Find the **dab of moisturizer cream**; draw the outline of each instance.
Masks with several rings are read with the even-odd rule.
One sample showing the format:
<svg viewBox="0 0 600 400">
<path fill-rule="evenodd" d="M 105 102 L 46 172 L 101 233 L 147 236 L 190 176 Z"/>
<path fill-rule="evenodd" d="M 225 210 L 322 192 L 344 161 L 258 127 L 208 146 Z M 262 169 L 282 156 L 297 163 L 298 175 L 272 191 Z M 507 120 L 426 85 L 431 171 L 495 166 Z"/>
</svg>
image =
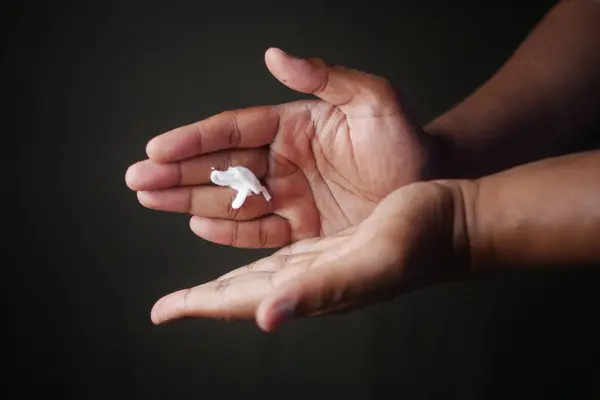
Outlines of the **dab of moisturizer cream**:
<svg viewBox="0 0 600 400">
<path fill-rule="evenodd" d="M 266 200 L 270 201 L 271 197 L 264 186 L 262 186 L 260 182 L 253 172 L 247 168 L 239 166 L 234 167 L 230 167 L 225 171 L 221 171 L 213 169 L 210 176 L 211 181 L 215 184 L 221 186 L 227 186 L 237 191 L 237 194 L 232 203 L 232 209 L 239 209 L 243 204 L 246 198 L 250 195 L 262 193 Z"/>
</svg>

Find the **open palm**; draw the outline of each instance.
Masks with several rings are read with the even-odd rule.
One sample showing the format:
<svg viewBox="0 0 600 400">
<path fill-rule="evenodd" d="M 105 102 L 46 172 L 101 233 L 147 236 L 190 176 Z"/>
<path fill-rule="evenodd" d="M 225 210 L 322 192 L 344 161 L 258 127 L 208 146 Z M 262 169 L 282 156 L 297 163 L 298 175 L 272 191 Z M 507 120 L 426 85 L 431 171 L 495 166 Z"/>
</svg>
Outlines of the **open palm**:
<svg viewBox="0 0 600 400">
<path fill-rule="evenodd" d="M 151 316 L 154 323 L 160 324 L 188 317 L 240 320 L 255 319 L 263 330 L 272 331 L 292 317 L 323 315 L 355 309 L 375 301 L 385 300 L 405 291 L 438 282 L 459 277 L 464 271 L 455 269 L 452 265 L 464 265 L 468 259 L 463 195 L 466 185 L 453 182 L 419 182 L 403 186 L 384 198 L 367 218 L 357 225 L 332 235 L 302 240 L 283 248 L 270 256 L 233 270 L 212 281 L 166 295 L 154 305 Z"/>
<path fill-rule="evenodd" d="M 427 161 L 428 147 L 423 133 L 410 120 L 390 85 L 383 78 L 341 67 L 329 67 L 321 60 L 295 58 L 276 49 L 269 49 L 265 56 L 267 66 L 273 75 L 288 87 L 303 93 L 312 93 L 322 100 L 296 102 L 275 106 L 262 106 L 224 112 L 196 123 L 178 128 L 152 139 L 147 146 L 148 159 L 129 167 L 126 178 L 129 187 L 138 192 L 139 201 L 148 208 L 193 214 L 190 226 L 196 234 L 212 242 L 246 248 L 267 247 L 280 247 L 302 239 L 332 234 L 356 225 L 366 218 L 380 201 L 395 189 L 420 178 Z M 232 189 L 210 185 L 210 168 L 222 169 L 237 165 L 248 167 L 260 178 L 272 196 L 270 203 L 261 196 L 250 196 L 239 210 L 231 209 L 231 203 L 235 194 Z"/>
</svg>

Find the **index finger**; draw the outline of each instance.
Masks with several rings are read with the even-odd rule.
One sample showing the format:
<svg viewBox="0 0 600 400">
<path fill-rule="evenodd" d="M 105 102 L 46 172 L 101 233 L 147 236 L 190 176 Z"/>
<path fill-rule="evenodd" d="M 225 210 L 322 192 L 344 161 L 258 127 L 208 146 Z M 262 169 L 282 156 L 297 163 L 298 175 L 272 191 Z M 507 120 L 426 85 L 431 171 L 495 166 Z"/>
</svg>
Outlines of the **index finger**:
<svg viewBox="0 0 600 400">
<path fill-rule="evenodd" d="M 227 149 L 261 147 L 267 145 L 274 137 L 279 129 L 280 115 L 276 106 L 260 106 L 232 111 L 226 111 L 195 123 L 179 127 L 151 139 L 147 145 L 146 151 L 149 158 L 158 163 L 173 162 L 199 155 Z"/>
<path fill-rule="evenodd" d="M 249 273 L 233 278 L 213 281 L 191 288 L 177 291 L 167 295 L 156 302 L 151 311 L 151 319 L 156 324 L 160 324 L 183 318 L 195 317 L 234 320 L 245 320 L 253 318 L 256 307 L 259 303 L 272 288 L 269 276 L 271 271 Z"/>
</svg>

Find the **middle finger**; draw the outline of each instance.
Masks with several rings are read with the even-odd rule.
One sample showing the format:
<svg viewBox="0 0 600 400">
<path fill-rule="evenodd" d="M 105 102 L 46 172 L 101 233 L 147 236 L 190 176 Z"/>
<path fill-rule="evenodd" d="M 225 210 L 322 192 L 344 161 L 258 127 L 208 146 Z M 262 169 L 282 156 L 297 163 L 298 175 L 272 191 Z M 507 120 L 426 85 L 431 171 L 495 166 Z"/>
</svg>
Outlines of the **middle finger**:
<svg viewBox="0 0 600 400">
<path fill-rule="evenodd" d="M 210 183 L 211 167 L 220 170 L 225 170 L 231 166 L 242 166 L 248 168 L 260 179 L 266 174 L 268 162 L 268 148 L 257 148 L 244 150 L 222 151 L 171 163 L 156 163 L 149 159 L 136 163 L 129 168 L 126 174 L 126 182 L 131 189 L 138 191 L 158 190 L 177 186 L 200 185 Z"/>
</svg>

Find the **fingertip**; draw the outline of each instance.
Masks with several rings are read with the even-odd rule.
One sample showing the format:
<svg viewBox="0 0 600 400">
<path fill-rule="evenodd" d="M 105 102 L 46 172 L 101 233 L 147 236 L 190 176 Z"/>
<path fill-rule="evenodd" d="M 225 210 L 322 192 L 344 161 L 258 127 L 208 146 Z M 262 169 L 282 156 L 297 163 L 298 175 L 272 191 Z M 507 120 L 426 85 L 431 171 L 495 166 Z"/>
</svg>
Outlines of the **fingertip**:
<svg viewBox="0 0 600 400">
<path fill-rule="evenodd" d="M 181 174 L 178 165 L 173 163 L 165 164 L 160 164 L 148 159 L 130 166 L 126 174 L 126 181 L 130 189 L 138 191 L 145 190 L 158 190 L 178 186 L 181 181 Z"/>
<path fill-rule="evenodd" d="M 137 198 L 140 204 L 145 207 L 148 208 L 154 208 L 154 205 L 155 206 L 153 197 L 150 192 L 146 191 L 138 191 L 137 194 Z"/>
<path fill-rule="evenodd" d="M 164 299 L 169 296 L 163 296 L 163 297 L 156 301 L 152 308 L 150 315 L 151 320 L 153 324 L 158 325 L 159 325 L 165 322 L 165 320 L 162 315 L 161 309 L 161 305 L 164 303 Z"/>
<path fill-rule="evenodd" d="M 162 297 L 155 303 L 150 313 L 151 321 L 156 325 L 158 325 L 183 317 L 186 312 L 185 295 L 188 289 L 182 289 Z"/>
<path fill-rule="evenodd" d="M 327 73 L 320 63 L 316 63 L 309 59 L 291 55 L 278 48 L 270 48 L 265 55 L 265 61 L 268 69 L 273 76 L 282 83 L 293 90 L 303 93 L 311 93 L 318 89 L 322 85 Z"/>
<path fill-rule="evenodd" d="M 189 224 L 190 228 L 197 236 L 204 237 L 206 236 L 210 228 L 211 222 L 210 224 L 210 219 L 196 216 L 195 215 L 190 218 Z"/>
<path fill-rule="evenodd" d="M 187 148 L 191 148 L 188 143 L 185 143 L 186 138 L 184 138 L 184 144 L 180 143 L 181 137 L 177 134 L 181 128 L 175 128 L 175 129 L 165 132 L 156 136 L 149 140 L 146 146 L 146 153 L 149 159 L 158 164 L 173 162 L 186 157 L 178 157 L 177 151 L 181 151 L 180 147 Z"/>
<path fill-rule="evenodd" d="M 288 53 L 277 47 L 270 47 L 265 53 L 265 61 L 266 65 L 269 70 L 275 77 L 279 79 L 285 77 L 285 73 L 291 69 L 295 69 L 295 65 L 299 63 L 302 65 L 304 60 Z"/>
<path fill-rule="evenodd" d="M 271 329 L 267 315 L 269 310 L 266 301 L 262 301 L 258 306 L 256 310 L 255 316 L 255 320 L 257 325 L 262 331 L 267 332 L 271 332 Z"/>
<path fill-rule="evenodd" d="M 295 317 L 298 301 L 292 298 L 283 298 L 279 299 L 268 299 L 260 303 L 256 312 L 256 322 L 260 329 L 266 332 L 272 332 L 279 328 L 284 324 L 291 320 Z"/>
<path fill-rule="evenodd" d="M 237 223 L 233 221 L 214 220 L 210 218 L 195 216 L 190 217 L 189 226 L 193 234 L 200 238 L 216 244 L 227 245 L 231 245 L 230 227 L 227 226 L 233 223 Z"/>
<path fill-rule="evenodd" d="M 154 325 L 158 325 L 162 324 L 162 322 L 159 317 L 157 309 L 157 307 L 158 301 L 152 308 L 150 313 L 150 317 L 151 321 Z"/>
<path fill-rule="evenodd" d="M 235 225 L 239 222 L 226 220 L 217 220 L 205 217 L 191 216 L 189 224 L 191 230 L 196 236 L 213 243 L 229 246 L 232 242 L 231 233 Z"/>
<path fill-rule="evenodd" d="M 286 54 L 283 50 L 277 47 L 271 47 L 266 50 L 265 55 L 265 60 L 267 63 L 272 60 L 276 59 Z"/>
<path fill-rule="evenodd" d="M 158 142 L 158 137 L 155 137 L 148 142 L 146 146 L 146 153 L 149 159 L 156 160 L 160 158 Z"/>
<path fill-rule="evenodd" d="M 126 184 L 130 189 L 135 190 L 136 184 L 137 179 L 139 174 L 139 162 L 128 167 L 125 174 L 125 180 Z"/>
</svg>

